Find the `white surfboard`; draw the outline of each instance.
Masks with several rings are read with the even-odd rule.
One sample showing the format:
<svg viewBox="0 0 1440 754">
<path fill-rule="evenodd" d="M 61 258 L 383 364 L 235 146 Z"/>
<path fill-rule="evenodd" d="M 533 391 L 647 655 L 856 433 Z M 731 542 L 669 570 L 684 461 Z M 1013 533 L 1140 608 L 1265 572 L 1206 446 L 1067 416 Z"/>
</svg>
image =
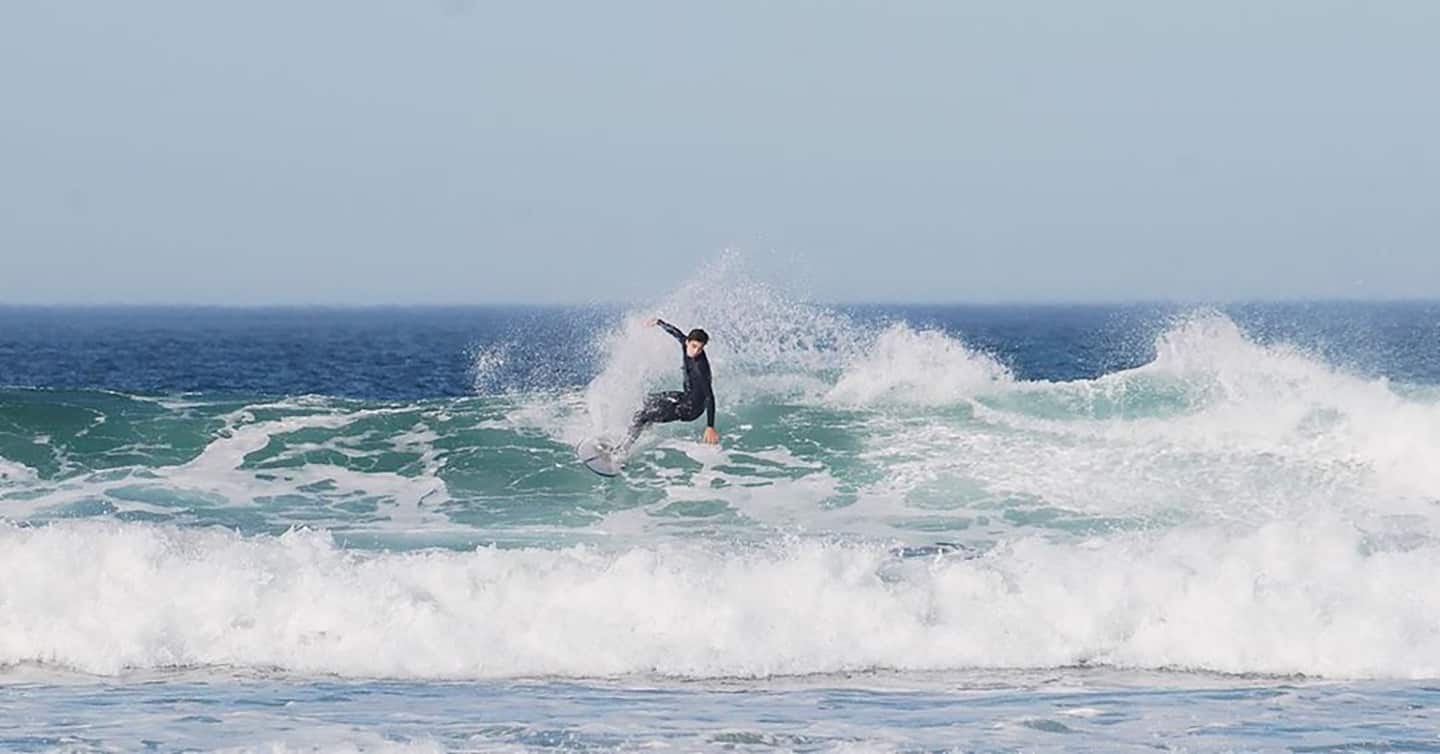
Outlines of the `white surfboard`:
<svg viewBox="0 0 1440 754">
<path fill-rule="evenodd" d="M 623 458 L 610 442 L 602 438 L 586 438 L 575 447 L 578 460 L 593 472 L 601 476 L 610 477 L 619 476 L 623 463 Z"/>
</svg>

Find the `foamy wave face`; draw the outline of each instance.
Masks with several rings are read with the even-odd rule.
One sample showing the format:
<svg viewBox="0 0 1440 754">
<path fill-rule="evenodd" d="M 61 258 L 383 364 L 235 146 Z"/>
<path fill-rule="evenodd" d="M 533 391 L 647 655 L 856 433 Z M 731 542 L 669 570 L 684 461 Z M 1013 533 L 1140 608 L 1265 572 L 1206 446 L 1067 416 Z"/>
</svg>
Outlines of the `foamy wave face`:
<svg viewBox="0 0 1440 754">
<path fill-rule="evenodd" d="M 1196 386 L 1202 406 L 1194 421 L 1180 424 L 1177 428 L 1257 451 L 1293 455 L 1322 455 L 1340 463 L 1360 464 L 1374 471 L 1394 495 L 1433 495 L 1440 487 L 1440 466 L 1431 461 L 1440 450 L 1440 405 L 1399 395 L 1387 380 L 1355 377 L 1286 345 L 1266 346 L 1256 345 L 1228 318 L 1213 314 L 1194 318 L 1158 339 L 1156 361 L 1138 371 L 1143 374 L 1172 376 Z"/>
<path fill-rule="evenodd" d="M 1236 532 L 1211 527 L 1065 543 L 1026 538 L 979 557 L 899 558 L 884 548 L 807 543 L 728 551 L 674 545 L 606 552 L 589 549 L 359 554 L 338 549 L 324 534 L 294 532 L 277 538 L 137 525 L 70 524 L 0 530 L 0 663 L 52 663 L 99 674 L 137 668 L 221 665 L 355 676 L 461 678 L 654 674 L 694 678 L 824 673 L 870 669 L 1034 668 L 1086 664 L 1264 673 L 1421 678 L 1440 676 L 1440 634 L 1432 629 L 1440 598 L 1433 586 L 1440 550 L 1432 539 L 1396 547 L 1341 522 L 1318 520 Z"/>
<path fill-rule="evenodd" d="M 1440 467 L 1429 460 L 1440 456 L 1440 404 L 1431 396 L 1403 394 L 1384 380 L 1355 377 L 1286 345 L 1258 345 L 1230 320 L 1212 312 L 1186 318 L 1156 339 L 1157 358 L 1144 366 L 1095 379 L 1061 383 L 989 380 L 984 370 L 971 370 L 971 385 L 912 398 L 951 397 L 974 410 L 957 417 L 945 414 L 879 413 L 865 423 L 866 459 L 887 469 L 884 477 L 870 486 L 869 513 L 876 516 L 895 502 L 924 512 L 926 528 L 996 528 L 995 521 L 1067 532 L 1242 521 L 1254 525 L 1328 512 L 1358 523 L 1405 516 L 1424 532 L 1436 528 Z M 904 350 L 876 349 L 877 366 L 868 365 L 857 374 L 906 376 L 922 370 Z M 959 374 L 971 359 L 965 351 L 948 352 L 938 335 L 927 350 L 950 356 Z M 858 391 L 880 408 L 874 397 L 894 390 L 886 381 L 873 379 L 878 391 Z"/>
<path fill-rule="evenodd" d="M 842 405 L 862 406 L 894 402 L 925 405 L 952 404 L 1014 383 L 1009 370 L 987 355 L 976 353 L 957 340 L 937 331 L 916 331 L 904 325 L 895 325 L 883 332 L 860 358 L 849 364 L 827 395 L 827 399 Z"/>
</svg>

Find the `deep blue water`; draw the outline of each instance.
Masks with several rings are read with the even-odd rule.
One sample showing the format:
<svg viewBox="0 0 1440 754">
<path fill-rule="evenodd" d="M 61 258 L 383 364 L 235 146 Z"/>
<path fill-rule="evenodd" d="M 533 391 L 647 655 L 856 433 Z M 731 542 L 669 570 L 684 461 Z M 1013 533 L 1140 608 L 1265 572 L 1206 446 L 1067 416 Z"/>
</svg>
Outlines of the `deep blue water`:
<svg viewBox="0 0 1440 754">
<path fill-rule="evenodd" d="M 226 392 L 255 395 L 322 395 L 391 400 L 463 396 L 487 389 L 536 389 L 571 387 L 589 381 L 604 362 L 592 335 L 617 321 L 623 312 L 614 308 L 282 308 L 256 309 L 141 307 L 50 308 L 0 307 L 0 385 L 65 389 L 96 389 L 147 393 Z M 835 307 L 865 322 L 906 321 L 917 327 L 937 327 L 1000 359 L 1022 379 L 1062 381 L 1092 378 L 1145 363 L 1153 357 L 1153 340 L 1178 317 L 1205 307 L 1172 305 L 1078 306 L 865 306 Z M 1440 304 L 1432 302 L 1370 303 L 1306 303 L 1233 305 L 1219 308 L 1258 342 L 1287 342 L 1355 373 L 1421 383 L 1440 383 Z M 499 342 L 514 343 L 515 350 L 503 375 L 489 386 L 475 384 L 474 349 Z"/>
</svg>

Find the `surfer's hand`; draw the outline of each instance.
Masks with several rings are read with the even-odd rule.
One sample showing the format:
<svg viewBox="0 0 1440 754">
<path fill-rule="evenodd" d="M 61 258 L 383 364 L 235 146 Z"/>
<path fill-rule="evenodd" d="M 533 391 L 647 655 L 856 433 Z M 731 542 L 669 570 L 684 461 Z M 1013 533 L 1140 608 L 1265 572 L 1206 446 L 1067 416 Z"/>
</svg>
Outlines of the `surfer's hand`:
<svg viewBox="0 0 1440 754">
<path fill-rule="evenodd" d="M 651 318 L 645 321 L 645 325 L 648 327 L 655 327 L 658 323 L 658 318 Z"/>
<path fill-rule="evenodd" d="M 704 430 L 703 441 L 708 444 L 718 444 L 720 439 L 720 435 L 714 427 L 708 427 Z"/>
</svg>

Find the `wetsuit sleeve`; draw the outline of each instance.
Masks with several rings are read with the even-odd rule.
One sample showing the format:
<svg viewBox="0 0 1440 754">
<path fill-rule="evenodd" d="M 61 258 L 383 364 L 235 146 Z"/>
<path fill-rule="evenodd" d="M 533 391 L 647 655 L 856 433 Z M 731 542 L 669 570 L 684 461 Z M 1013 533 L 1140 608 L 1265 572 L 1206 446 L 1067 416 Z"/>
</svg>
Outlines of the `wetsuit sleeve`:
<svg viewBox="0 0 1440 754">
<path fill-rule="evenodd" d="M 711 375 L 708 360 L 702 365 L 703 373 L 707 422 L 707 427 L 714 428 L 715 424 L 716 403 L 711 379 Z"/>
<path fill-rule="evenodd" d="M 685 340 L 685 334 L 679 329 L 673 325 L 663 320 L 657 319 L 656 321 L 657 325 L 683 344 Z"/>
</svg>

